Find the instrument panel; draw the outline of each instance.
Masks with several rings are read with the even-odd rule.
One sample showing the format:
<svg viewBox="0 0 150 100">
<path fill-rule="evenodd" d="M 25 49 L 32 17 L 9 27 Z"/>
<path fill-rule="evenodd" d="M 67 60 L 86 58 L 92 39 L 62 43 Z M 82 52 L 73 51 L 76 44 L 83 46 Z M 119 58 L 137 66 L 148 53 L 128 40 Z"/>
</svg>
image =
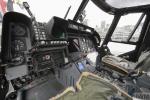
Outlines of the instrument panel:
<svg viewBox="0 0 150 100">
<path fill-rule="evenodd" d="M 64 58 L 65 54 L 65 48 L 63 48 L 60 50 L 56 49 L 52 50 L 47 50 L 39 52 L 35 52 L 32 56 L 32 62 L 35 69 L 34 68 L 35 72 L 39 72 L 45 70 L 49 70 L 53 68 L 60 67 L 64 64 L 65 64 L 65 56 Z"/>
<path fill-rule="evenodd" d="M 77 36 L 72 36 L 74 37 L 70 36 L 69 35 L 68 43 L 69 41 L 68 50 L 69 48 L 69 53 L 76 52 L 81 52 L 86 53 L 90 52 L 95 51 L 95 46 L 92 40 L 87 36 L 79 36 L 81 37 Z"/>
<path fill-rule="evenodd" d="M 9 80 L 12 86 L 15 91 L 22 88 L 27 85 L 39 78 L 47 75 L 58 69 L 64 68 L 67 64 L 72 63 L 73 60 L 74 62 L 73 56 L 74 57 L 79 58 L 85 55 L 82 53 L 88 53 L 94 51 L 95 45 L 93 41 L 90 37 L 91 35 L 86 32 L 84 34 L 84 26 L 80 28 L 80 24 L 76 26 L 78 26 L 80 30 L 76 29 L 71 29 L 68 24 L 68 21 L 60 18 L 54 17 L 50 22 L 46 23 L 42 23 L 38 22 L 37 26 L 31 22 L 32 23 L 28 22 L 27 21 L 25 17 L 21 18 L 18 16 L 13 18 L 15 18 L 15 19 L 11 21 L 7 24 L 5 29 L 8 29 L 2 34 L 7 33 L 7 35 L 5 35 L 5 43 L 7 38 L 9 41 L 7 48 L 10 53 L 8 56 L 10 60 L 5 59 L 9 62 L 7 67 L 5 71 L 7 80 Z M 71 50 L 75 50 L 74 48 L 70 47 L 71 45 L 71 39 L 76 39 L 75 44 L 75 48 L 77 45 L 77 51 L 75 51 L 77 55 L 74 56 L 73 55 L 74 52 L 71 52 L 68 50 L 69 46 Z M 69 59 L 69 54 L 72 54 L 73 57 L 71 57 Z M 12 15 L 8 17 L 9 19 Z M 80 67 L 84 67 L 82 66 L 80 64 Z M 5 55 L 7 54 L 6 52 Z"/>
<path fill-rule="evenodd" d="M 23 37 L 21 36 L 25 37 L 23 36 L 27 35 L 27 28 L 24 24 L 20 23 L 10 23 L 10 31 L 12 35 L 18 37 Z"/>
<path fill-rule="evenodd" d="M 10 38 L 10 46 L 9 50 L 10 48 L 11 59 L 10 63 L 7 69 L 6 68 L 6 72 L 8 80 L 12 80 L 16 78 L 21 77 L 28 74 L 29 73 L 28 68 L 29 64 L 28 64 L 29 62 L 28 57 L 31 57 L 27 55 L 28 52 L 31 47 L 30 33 L 29 28 L 26 24 L 20 21 L 21 22 L 10 21 L 12 22 L 8 23 L 8 30 Z"/>
<path fill-rule="evenodd" d="M 25 63 L 25 57 L 23 53 L 16 53 L 12 56 L 13 60 L 12 58 L 12 64 L 10 65 L 16 66 L 20 65 L 24 63 Z"/>
<path fill-rule="evenodd" d="M 13 53 L 21 51 L 26 51 L 27 49 L 25 38 L 27 37 L 27 27 L 24 25 L 20 23 L 10 23 L 9 29 L 11 36 L 11 49 Z"/>
<path fill-rule="evenodd" d="M 80 38 L 80 45 L 81 51 L 85 52 L 85 53 L 93 51 L 94 47 L 95 48 L 93 43 L 87 36 L 86 38 L 84 37 L 82 38 Z"/>
<path fill-rule="evenodd" d="M 50 69 L 50 68 L 54 67 L 54 62 L 50 52 L 42 52 L 44 53 L 39 53 L 34 55 L 33 58 L 33 64 L 35 67 L 36 72 L 38 72 L 42 70 Z"/>
<path fill-rule="evenodd" d="M 27 49 L 25 39 L 21 38 L 23 39 L 19 39 L 15 38 L 17 39 L 12 40 L 12 51 L 26 51 Z"/>
<path fill-rule="evenodd" d="M 27 30 L 27 26 L 22 23 L 18 23 L 12 22 L 9 24 L 9 32 L 11 36 L 11 49 L 10 47 L 11 51 L 11 54 L 12 58 L 11 63 L 12 61 L 12 66 L 18 66 L 24 64 L 25 64 L 26 61 L 25 54 L 23 53 L 27 52 L 27 48 L 28 34 L 29 32 Z"/>
<path fill-rule="evenodd" d="M 66 24 L 69 22 L 68 21 L 55 17 L 51 19 L 51 21 L 47 23 L 49 24 L 37 22 L 39 23 L 37 25 L 32 27 L 36 29 L 33 29 L 35 33 L 29 33 L 29 29 L 27 25 L 23 23 L 19 22 L 10 22 L 9 27 L 9 32 L 11 35 L 11 53 L 12 61 L 11 59 L 12 65 L 13 66 L 18 66 L 24 64 L 28 67 L 30 73 L 30 68 L 31 70 L 31 71 L 38 72 L 56 67 L 62 66 L 64 64 L 68 61 L 67 53 L 71 53 L 72 52 L 68 52 L 67 47 L 69 47 L 71 44 L 72 43 L 68 40 L 70 39 L 74 39 L 74 37 L 75 37 L 77 41 L 76 46 L 78 45 L 78 49 L 77 52 L 81 52 L 86 53 L 94 51 L 95 46 L 91 38 L 89 38 L 90 34 L 85 32 L 84 34 L 84 30 L 85 26 L 83 26 L 82 25 L 82 30 L 78 30 L 73 28 L 69 28 L 70 24 Z M 34 45 L 33 43 L 31 47 L 31 42 L 34 41 L 29 39 L 32 39 L 29 34 L 35 34 L 33 35 L 36 40 L 35 39 Z M 53 20 L 54 21 L 54 25 L 52 25 L 51 30 L 46 31 L 46 28 L 50 28 L 48 26 L 52 24 Z M 50 37 L 45 38 L 45 39 L 41 38 L 41 34 L 43 34 Z M 27 53 L 29 53 L 29 50 L 33 50 L 35 49 L 36 50 L 30 53 L 32 54 L 28 55 Z M 76 24 L 76 26 L 80 27 L 79 29 L 81 29 L 81 27 L 80 24 Z M 42 41 L 49 44 L 40 44 Z M 65 42 L 65 44 L 62 44 L 58 42 L 61 41 Z M 64 38 L 57 38 L 57 36 L 62 37 L 62 33 Z M 29 62 L 27 58 L 29 56 L 31 59 Z M 75 30 L 74 33 L 70 34 L 73 31 L 71 30 Z M 74 50 L 75 49 L 71 47 L 70 49 Z M 58 26 L 58 20 L 60 24 Z M 82 33 L 76 33 L 77 31 Z M 70 23 L 73 24 L 74 24 L 74 22 Z M 65 26 L 62 25 L 65 23 Z M 29 63 L 30 61 L 30 65 L 28 65 Z M 39 38 L 41 39 L 36 39 Z M 54 40 L 54 44 L 53 42 Z M 56 40 L 56 44 L 55 42 Z"/>
</svg>

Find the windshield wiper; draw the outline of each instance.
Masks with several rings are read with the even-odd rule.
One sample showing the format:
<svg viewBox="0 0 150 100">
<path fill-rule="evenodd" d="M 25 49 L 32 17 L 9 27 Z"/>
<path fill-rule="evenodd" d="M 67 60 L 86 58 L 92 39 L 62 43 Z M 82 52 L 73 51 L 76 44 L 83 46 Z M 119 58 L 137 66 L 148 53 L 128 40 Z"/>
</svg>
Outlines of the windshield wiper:
<svg viewBox="0 0 150 100">
<path fill-rule="evenodd" d="M 69 6 L 64 18 L 65 19 L 66 19 L 68 15 L 71 8 L 71 6 Z"/>
</svg>

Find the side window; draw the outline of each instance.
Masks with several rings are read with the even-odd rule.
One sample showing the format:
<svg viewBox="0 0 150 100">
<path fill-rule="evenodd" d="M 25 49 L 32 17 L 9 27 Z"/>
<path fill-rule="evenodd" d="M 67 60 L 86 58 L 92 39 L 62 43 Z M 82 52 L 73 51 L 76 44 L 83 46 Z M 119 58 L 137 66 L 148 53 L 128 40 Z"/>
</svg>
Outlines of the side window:
<svg viewBox="0 0 150 100">
<path fill-rule="evenodd" d="M 125 42 L 126 42 L 134 29 L 137 23 L 141 16 L 141 13 L 136 13 L 132 14 L 129 14 L 121 17 L 121 18 L 111 38 L 112 41 Z M 144 17 L 136 30 L 130 40 L 130 42 L 137 42 L 140 35 L 141 30 L 143 25 L 143 22 L 145 18 Z"/>
<path fill-rule="evenodd" d="M 141 22 L 137 28 L 135 32 L 129 41 L 132 42 L 137 42 L 139 38 L 141 30 L 142 30 L 143 24 L 145 20 L 145 17 L 144 17 Z"/>
<path fill-rule="evenodd" d="M 141 32 L 142 26 L 143 28 L 143 23 L 145 19 L 145 15 L 143 18 L 140 23 L 136 29 L 134 33 L 133 32 L 133 31 L 136 26 L 136 25 L 138 22 L 142 14 L 143 13 L 136 13 L 132 14 L 129 14 L 121 17 L 121 18 L 111 38 L 112 41 L 108 43 L 108 47 L 109 47 L 112 54 L 117 55 L 123 54 L 131 51 L 135 50 L 136 45 L 130 44 L 132 42 L 137 42 L 139 38 Z"/>
</svg>

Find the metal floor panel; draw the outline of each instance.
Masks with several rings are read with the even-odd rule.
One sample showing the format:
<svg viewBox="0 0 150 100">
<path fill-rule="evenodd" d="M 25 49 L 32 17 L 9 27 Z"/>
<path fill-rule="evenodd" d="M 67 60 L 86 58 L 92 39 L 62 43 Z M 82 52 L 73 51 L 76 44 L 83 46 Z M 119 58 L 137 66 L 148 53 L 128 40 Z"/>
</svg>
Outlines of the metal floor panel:
<svg viewBox="0 0 150 100">
<path fill-rule="evenodd" d="M 59 83 L 55 77 L 55 76 L 50 75 L 49 77 L 48 75 L 48 80 L 43 82 L 44 83 L 41 83 L 29 89 L 25 90 L 21 93 L 21 96 L 22 100 L 47 100 L 51 97 L 52 97 L 56 95 L 64 89 L 63 85 Z"/>
</svg>

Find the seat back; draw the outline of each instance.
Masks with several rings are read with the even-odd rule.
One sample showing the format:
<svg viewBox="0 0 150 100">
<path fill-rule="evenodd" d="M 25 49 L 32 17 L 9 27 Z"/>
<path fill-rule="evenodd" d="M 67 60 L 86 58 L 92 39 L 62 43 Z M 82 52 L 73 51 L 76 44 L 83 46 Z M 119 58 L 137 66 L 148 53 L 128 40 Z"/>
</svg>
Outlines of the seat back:
<svg viewBox="0 0 150 100">
<path fill-rule="evenodd" d="M 149 72 L 150 70 L 150 50 L 145 50 L 147 51 L 142 52 L 138 60 L 137 67 L 136 65 L 135 69 L 139 69 L 141 71 Z"/>
</svg>

